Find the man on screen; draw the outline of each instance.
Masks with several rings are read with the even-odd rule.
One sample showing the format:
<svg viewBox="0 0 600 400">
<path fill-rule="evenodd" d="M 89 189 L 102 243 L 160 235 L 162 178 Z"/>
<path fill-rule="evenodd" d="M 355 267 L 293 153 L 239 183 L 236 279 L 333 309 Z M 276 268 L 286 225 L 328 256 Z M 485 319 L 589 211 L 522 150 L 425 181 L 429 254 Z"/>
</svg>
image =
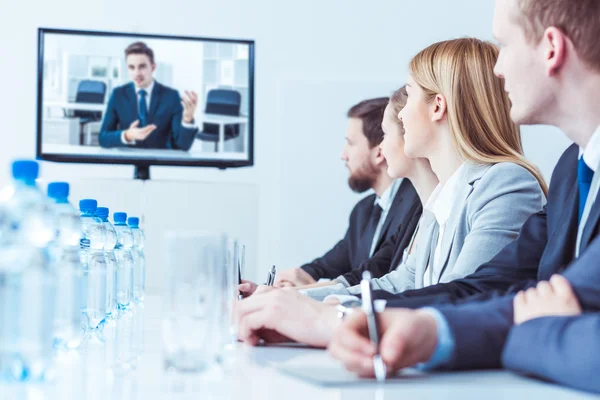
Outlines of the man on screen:
<svg viewBox="0 0 600 400">
<path fill-rule="evenodd" d="M 116 147 L 127 147 L 173 149 L 188 151 L 192 145 L 198 130 L 194 123 L 194 114 L 197 104 L 197 96 L 195 92 L 186 92 L 182 99 L 176 90 L 161 84 L 152 78 L 156 67 L 154 60 L 154 52 L 144 42 L 134 42 L 125 49 L 126 64 L 132 82 L 114 89 L 109 100 L 104 116 L 99 137 L 100 146 L 107 148 Z"/>
</svg>

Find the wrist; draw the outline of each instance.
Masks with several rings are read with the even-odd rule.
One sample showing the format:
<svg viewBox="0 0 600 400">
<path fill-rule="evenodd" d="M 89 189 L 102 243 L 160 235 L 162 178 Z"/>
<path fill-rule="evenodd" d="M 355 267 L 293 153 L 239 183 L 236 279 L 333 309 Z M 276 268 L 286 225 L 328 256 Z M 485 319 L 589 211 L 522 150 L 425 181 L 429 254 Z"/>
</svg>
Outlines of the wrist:
<svg viewBox="0 0 600 400">
<path fill-rule="evenodd" d="M 130 142 L 132 141 L 132 139 L 129 135 L 129 130 L 124 130 L 123 133 L 125 141 Z"/>
<path fill-rule="evenodd" d="M 421 338 L 422 342 L 420 347 L 423 349 L 423 354 L 420 362 L 429 362 L 435 353 L 438 346 L 438 328 L 436 320 L 429 312 L 418 310 L 417 313 L 421 321 L 422 333 Z"/>
<path fill-rule="evenodd" d="M 324 347 L 328 346 L 332 339 L 334 333 L 337 328 L 341 325 L 343 321 L 339 316 L 339 312 L 337 306 L 327 305 L 322 305 L 324 306 L 321 313 L 321 317 L 317 321 L 315 328 L 321 331 L 319 335 L 321 344 Z"/>
</svg>

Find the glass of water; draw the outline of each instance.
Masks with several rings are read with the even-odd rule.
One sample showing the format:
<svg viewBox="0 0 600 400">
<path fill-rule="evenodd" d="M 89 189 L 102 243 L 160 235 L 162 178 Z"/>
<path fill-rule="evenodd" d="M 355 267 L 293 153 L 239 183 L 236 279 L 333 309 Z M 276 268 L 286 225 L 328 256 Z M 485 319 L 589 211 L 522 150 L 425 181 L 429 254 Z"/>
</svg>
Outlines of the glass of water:
<svg viewBox="0 0 600 400">
<path fill-rule="evenodd" d="M 222 300 L 221 284 L 224 278 L 225 268 L 226 241 L 223 235 L 196 231 L 170 232 L 165 235 L 165 256 L 168 275 L 163 299 L 164 313 L 162 327 L 165 369 L 183 372 L 200 372 L 211 366 L 218 357 L 220 316 Z"/>
</svg>

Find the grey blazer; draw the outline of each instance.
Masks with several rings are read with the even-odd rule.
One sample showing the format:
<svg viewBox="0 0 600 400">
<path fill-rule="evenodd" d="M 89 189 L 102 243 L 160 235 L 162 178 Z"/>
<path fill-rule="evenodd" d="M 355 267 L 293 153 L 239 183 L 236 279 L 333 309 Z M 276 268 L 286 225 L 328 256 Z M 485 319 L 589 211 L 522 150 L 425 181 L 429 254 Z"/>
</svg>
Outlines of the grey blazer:
<svg viewBox="0 0 600 400">
<path fill-rule="evenodd" d="M 493 258 L 499 251 L 516 238 L 523 224 L 529 216 L 541 210 L 545 202 L 545 197 L 537 179 L 526 169 L 516 164 L 507 162 L 490 165 L 479 165 L 468 162 L 461 171 L 461 182 L 442 238 L 439 259 L 434 262 L 440 267 L 432 270 L 432 284 L 449 282 L 473 273 L 479 266 Z M 423 214 L 415 257 L 414 285 L 416 289 L 426 286 L 430 283 L 424 281 L 424 275 L 435 238 L 434 229 L 436 222 L 434 214 L 426 210 Z"/>
<path fill-rule="evenodd" d="M 435 264 L 441 266 L 432 272 L 432 284 L 445 283 L 471 274 L 481 265 L 495 256 L 499 251 L 516 238 L 523 224 L 529 216 L 541 210 L 545 202 L 545 197 L 537 179 L 526 169 L 516 164 L 507 162 L 490 165 L 480 165 L 467 162 L 460 172 L 460 183 L 441 242 L 440 257 Z M 397 270 L 379 279 L 381 285 L 374 286 L 394 293 L 412 289 L 418 289 L 428 285 L 424 280 L 425 271 L 428 265 L 437 234 L 435 230 L 436 220 L 432 212 L 424 210 L 420 223 L 418 236 L 411 262 L 402 263 Z M 358 294 L 358 288 L 338 288 L 326 294 Z M 325 292 L 308 294 L 322 298 Z"/>
</svg>

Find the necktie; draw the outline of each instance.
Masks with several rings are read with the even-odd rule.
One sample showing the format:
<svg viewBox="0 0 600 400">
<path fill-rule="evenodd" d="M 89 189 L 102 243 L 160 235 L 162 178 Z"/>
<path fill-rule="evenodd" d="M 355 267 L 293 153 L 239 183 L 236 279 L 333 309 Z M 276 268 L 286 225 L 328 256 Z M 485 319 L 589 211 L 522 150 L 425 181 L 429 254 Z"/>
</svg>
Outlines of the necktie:
<svg viewBox="0 0 600 400">
<path fill-rule="evenodd" d="M 579 199 L 578 222 L 581 222 L 581 220 L 590 188 L 594 173 L 592 169 L 587 166 L 582 157 L 578 160 L 578 177 Z"/>
<path fill-rule="evenodd" d="M 139 127 L 145 127 L 147 124 L 148 113 L 147 106 L 146 98 L 147 92 L 143 89 L 138 92 L 140 97 L 139 98 L 139 118 L 140 122 Z"/>
<path fill-rule="evenodd" d="M 370 250 L 377 226 L 381 217 L 382 209 L 379 204 L 375 204 L 372 211 L 364 231 L 363 236 L 363 241 L 364 245 L 368 252 Z"/>
</svg>

